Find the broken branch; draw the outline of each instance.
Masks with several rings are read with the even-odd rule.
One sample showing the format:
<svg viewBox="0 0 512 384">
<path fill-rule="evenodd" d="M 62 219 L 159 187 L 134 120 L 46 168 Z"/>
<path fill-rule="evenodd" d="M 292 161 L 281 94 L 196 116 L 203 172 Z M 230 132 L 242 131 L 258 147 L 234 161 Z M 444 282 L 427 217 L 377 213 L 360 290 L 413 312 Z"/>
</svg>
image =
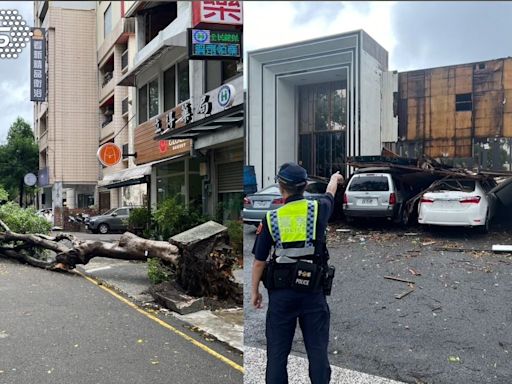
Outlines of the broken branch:
<svg viewBox="0 0 512 384">
<path fill-rule="evenodd" d="M 385 279 L 393 280 L 407 283 L 411 284 L 415 284 L 415 282 L 408 280 L 392 276 L 384 276 Z"/>
</svg>

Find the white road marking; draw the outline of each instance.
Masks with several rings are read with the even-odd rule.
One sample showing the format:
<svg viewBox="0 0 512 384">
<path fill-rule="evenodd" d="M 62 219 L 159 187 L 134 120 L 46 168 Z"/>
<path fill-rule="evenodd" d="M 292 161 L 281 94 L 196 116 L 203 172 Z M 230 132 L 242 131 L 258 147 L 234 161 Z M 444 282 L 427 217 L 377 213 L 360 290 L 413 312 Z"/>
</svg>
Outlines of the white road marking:
<svg viewBox="0 0 512 384">
<path fill-rule="evenodd" d="M 111 269 L 113 267 L 109 266 L 103 266 L 105 267 L 100 267 L 89 269 L 84 270 L 88 273 L 91 273 L 103 270 Z"/>
<path fill-rule="evenodd" d="M 258 348 L 244 346 L 244 365 L 245 371 L 244 380 L 244 384 L 264 384 L 265 380 L 266 350 Z M 402 384 L 404 383 L 380 377 L 331 365 L 332 372 L 330 384 Z M 306 358 L 290 355 L 288 361 L 288 368 L 289 382 L 295 384 L 309 384 L 310 382 L 308 375 L 308 362 Z"/>
</svg>

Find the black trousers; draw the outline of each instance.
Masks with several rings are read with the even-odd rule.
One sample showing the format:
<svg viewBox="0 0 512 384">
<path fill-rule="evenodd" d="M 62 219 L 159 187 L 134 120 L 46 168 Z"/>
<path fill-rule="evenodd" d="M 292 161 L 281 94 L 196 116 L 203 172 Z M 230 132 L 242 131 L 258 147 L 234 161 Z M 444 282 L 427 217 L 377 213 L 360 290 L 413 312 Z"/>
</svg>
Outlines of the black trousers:
<svg viewBox="0 0 512 384">
<path fill-rule="evenodd" d="M 329 308 L 323 293 L 302 292 L 291 289 L 277 289 L 269 292 L 269 303 L 266 320 L 267 357 L 266 384 L 288 384 L 287 361 L 291 349 L 297 321 L 302 331 L 309 362 L 309 376 L 312 384 L 326 384 L 330 382 L 331 370 L 328 358 L 328 349 L 330 314 Z"/>
</svg>

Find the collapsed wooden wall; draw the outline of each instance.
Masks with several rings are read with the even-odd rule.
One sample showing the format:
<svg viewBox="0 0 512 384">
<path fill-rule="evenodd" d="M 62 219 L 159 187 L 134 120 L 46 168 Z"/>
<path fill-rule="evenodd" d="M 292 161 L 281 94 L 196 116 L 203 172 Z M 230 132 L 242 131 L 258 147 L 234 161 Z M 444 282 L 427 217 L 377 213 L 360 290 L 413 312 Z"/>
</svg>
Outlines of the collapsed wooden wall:
<svg viewBox="0 0 512 384">
<path fill-rule="evenodd" d="M 508 58 L 483 62 L 399 73 L 399 135 L 403 140 L 423 143 L 424 153 L 432 157 L 472 157 L 472 138 L 503 137 L 512 137 L 512 58 Z M 472 111 L 456 111 L 456 94 L 472 94 Z"/>
</svg>

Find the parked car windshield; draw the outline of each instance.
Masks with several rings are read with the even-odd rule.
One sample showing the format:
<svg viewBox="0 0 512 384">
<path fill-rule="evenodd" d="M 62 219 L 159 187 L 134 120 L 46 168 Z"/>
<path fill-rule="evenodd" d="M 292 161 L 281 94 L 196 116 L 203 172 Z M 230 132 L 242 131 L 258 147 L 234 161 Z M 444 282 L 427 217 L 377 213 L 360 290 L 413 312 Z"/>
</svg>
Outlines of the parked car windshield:
<svg viewBox="0 0 512 384">
<path fill-rule="evenodd" d="M 352 180 L 350 184 L 349 191 L 389 191 L 389 187 L 388 178 L 385 176 L 355 176 Z"/>
<path fill-rule="evenodd" d="M 107 211 L 101 214 L 102 215 L 108 215 L 114 212 L 117 208 L 114 208 L 110 209 Z"/>
<path fill-rule="evenodd" d="M 476 182 L 473 180 L 457 180 L 445 180 L 440 182 L 432 191 L 453 191 L 472 192 L 475 190 Z"/>
</svg>

